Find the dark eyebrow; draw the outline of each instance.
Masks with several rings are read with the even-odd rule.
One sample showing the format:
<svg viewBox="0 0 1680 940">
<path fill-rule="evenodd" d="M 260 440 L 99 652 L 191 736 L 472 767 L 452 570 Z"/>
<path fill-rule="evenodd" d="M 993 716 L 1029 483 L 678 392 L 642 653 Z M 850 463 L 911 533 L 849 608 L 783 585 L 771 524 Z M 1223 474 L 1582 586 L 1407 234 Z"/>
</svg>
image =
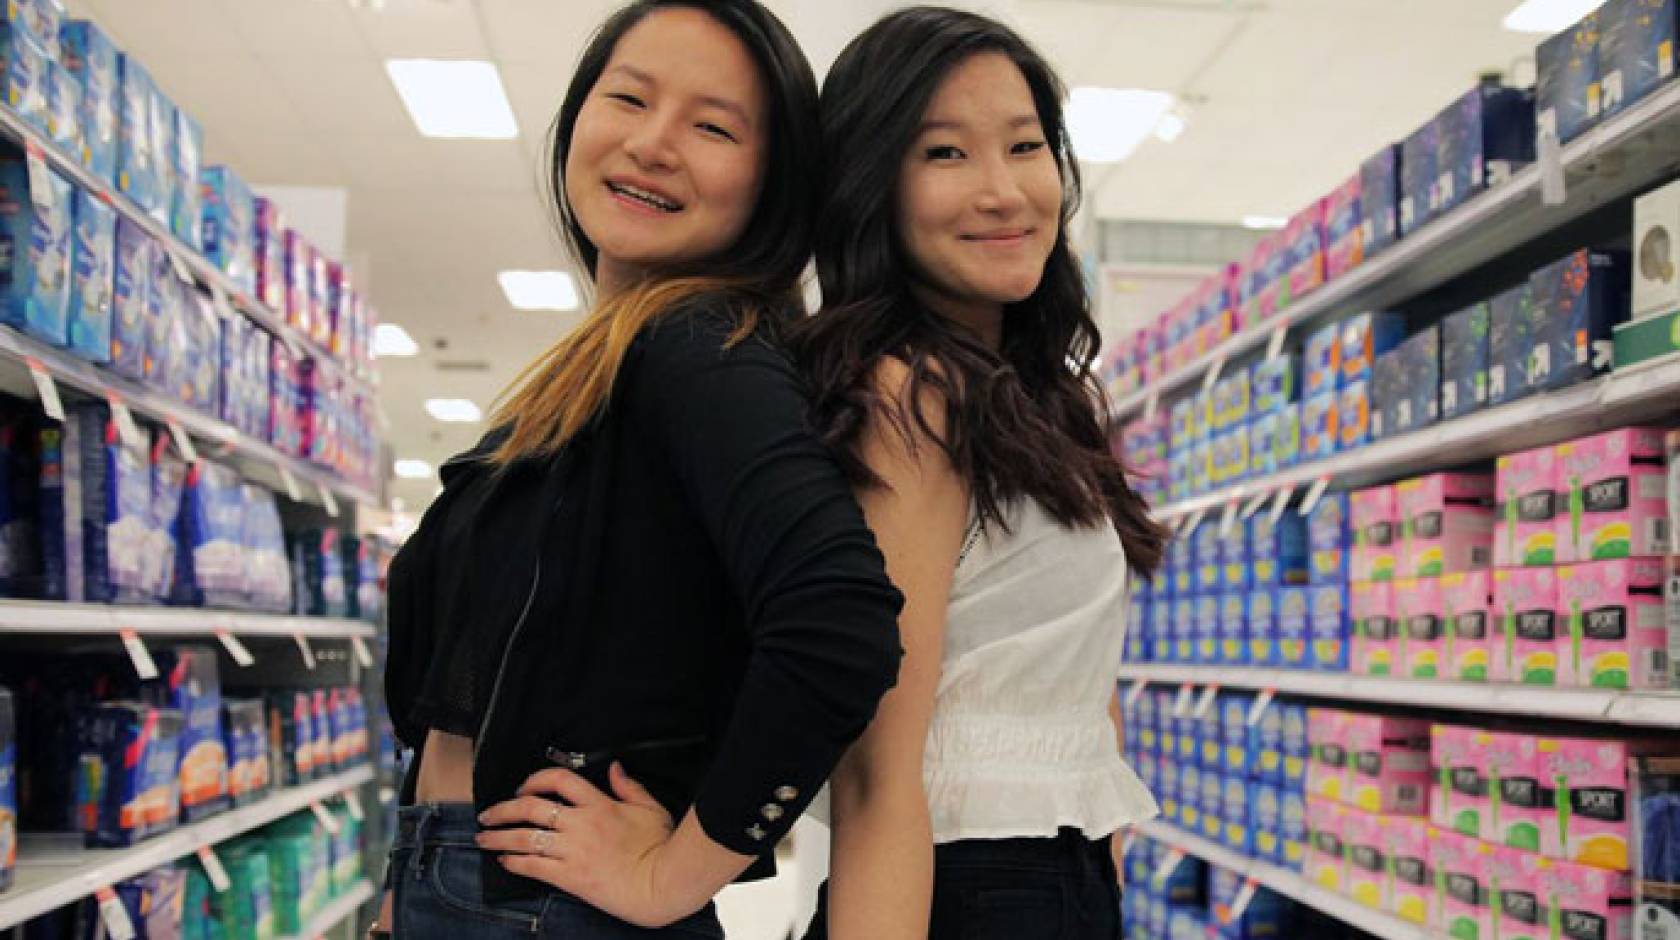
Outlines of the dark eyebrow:
<svg viewBox="0 0 1680 940">
<path fill-rule="evenodd" d="M 966 125 L 961 121 L 929 120 L 922 123 L 918 130 L 918 134 L 936 130 L 955 131 L 964 129 Z M 1040 124 L 1039 118 L 1032 114 L 1024 114 L 1012 118 L 1008 123 L 1008 127 L 1012 130 L 1018 130 L 1022 128 Z"/>
<path fill-rule="evenodd" d="M 714 95 L 703 95 L 698 100 L 704 105 L 729 112 L 750 127 L 754 123 L 746 108 L 737 102 Z M 607 70 L 607 74 L 621 72 L 636 81 L 649 85 L 657 84 L 652 75 L 631 65 L 620 63 Z"/>
</svg>

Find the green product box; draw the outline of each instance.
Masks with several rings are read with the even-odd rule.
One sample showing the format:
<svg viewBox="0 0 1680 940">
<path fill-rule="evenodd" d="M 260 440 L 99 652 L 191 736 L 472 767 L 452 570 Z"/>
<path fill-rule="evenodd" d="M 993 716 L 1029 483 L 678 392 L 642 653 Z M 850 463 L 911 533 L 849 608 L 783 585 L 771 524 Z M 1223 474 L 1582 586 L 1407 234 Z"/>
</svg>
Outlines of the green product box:
<svg viewBox="0 0 1680 940">
<path fill-rule="evenodd" d="M 1636 320 L 1616 326 L 1614 330 L 1614 368 L 1621 369 L 1652 360 L 1680 353 L 1680 309 L 1669 314 Z"/>
</svg>

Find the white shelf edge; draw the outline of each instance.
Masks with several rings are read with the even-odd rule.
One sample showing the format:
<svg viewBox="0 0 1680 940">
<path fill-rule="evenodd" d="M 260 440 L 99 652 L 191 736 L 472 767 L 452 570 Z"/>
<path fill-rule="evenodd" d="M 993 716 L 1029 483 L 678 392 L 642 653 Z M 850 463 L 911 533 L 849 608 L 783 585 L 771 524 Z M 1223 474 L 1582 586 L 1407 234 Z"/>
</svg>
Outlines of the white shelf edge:
<svg viewBox="0 0 1680 940">
<path fill-rule="evenodd" d="M 373 781 L 373 767 L 363 766 L 325 779 L 280 791 L 257 803 L 228 811 L 125 849 L 90 849 L 76 854 L 79 864 L 32 863 L 27 855 L 20 853 L 16 872 L 17 884 L 0 896 L 0 931 L 84 898 L 104 887 L 191 855 L 203 846 L 218 844 L 304 809 L 313 803 Z M 62 872 L 62 877 L 43 879 Z"/>
<path fill-rule="evenodd" d="M 1303 463 L 1276 473 L 1250 478 L 1195 497 L 1164 505 L 1153 511 L 1158 519 L 1173 519 L 1200 511 L 1206 512 L 1265 491 L 1274 491 L 1287 486 L 1302 486 L 1322 477 L 1376 472 L 1402 461 L 1445 457 L 1447 462 L 1464 462 L 1502 433 L 1532 432 L 1538 422 L 1606 417 L 1612 407 L 1625 415 L 1620 421 L 1640 420 L 1636 415 L 1661 416 L 1680 409 L 1680 357 L 1614 373 L 1551 392 L 1544 392 L 1370 444 L 1352 451 Z M 1552 442 L 1568 439 L 1564 433 Z"/>
<path fill-rule="evenodd" d="M 51 167 L 77 187 L 104 197 L 112 209 L 145 230 L 150 237 L 163 243 L 170 253 L 183 261 L 203 283 L 212 284 L 236 306 L 241 308 L 295 351 L 307 352 L 313 357 L 343 364 L 343 359 L 323 347 L 311 337 L 302 335 L 276 312 L 245 291 L 200 252 L 188 245 L 115 186 L 97 178 L 76 160 L 61 152 L 49 137 L 30 125 L 9 105 L 0 102 L 0 134 L 22 144 L 37 144 Z M 376 396 L 378 389 L 372 382 L 344 368 L 344 378 L 368 394 Z"/>
<path fill-rule="evenodd" d="M 1318 910 L 1384 940 L 1437 940 L 1435 933 L 1387 913 L 1363 906 L 1349 898 L 1310 883 L 1300 874 L 1238 855 L 1229 849 L 1154 819 L 1140 824 L 1139 829 L 1146 836 L 1249 878 L 1281 895 Z"/>
<path fill-rule="evenodd" d="M 287 637 L 299 634 L 314 638 L 372 638 L 376 632 L 374 625 L 359 620 L 178 607 L 149 607 L 0 599 L 0 633 L 62 635 L 98 635 L 130 630 L 142 635 L 209 636 L 222 629 L 237 636 L 264 636 Z"/>
<path fill-rule="evenodd" d="M 374 899 L 375 890 L 371 882 L 364 878 L 344 894 L 336 898 L 311 919 L 304 930 L 297 934 L 280 934 L 276 940 L 311 940 L 322 936 L 355 914 L 361 907 Z"/>
<path fill-rule="evenodd" d="M 1122 664 L 1119 676 L 1122 681 L 1174 685 L 1217 686 L 1256 690 L 1270 689 L 1278 693 L 1495 714 L 1507 714 L 1637 726 L 1680 727 L 1680 692 L 1639 692 L 1421 680 L 1235 666 L 1193 666 L 1170 664 Z"/>
<path fill-rule="evenodd" d="M 1118 425 L 1142 410 L 1151 397 L 1164 398 L 1169 392 L 1200 379 L 1215 361 L 1235 359 L 1264 345 L 1280 323 L 1292 330 L 1337 310 L 1350 311 L 1367 294 L 1412 265 L 1444 249 L 1444 243 L 1472 236 L 1475 230 L 1509 206 L 1525 199 L 1538 199 L 1541 188 L 1540 169 L 1536 162 L 1515 173 L 1506 183 L 1484 191 L 1441 218 L 1432 221 L 1342 277 L 1333 279 L 1273 318 L 1248 327 L 1178 369 L 1150 380 L 1148 386 L 1114 402 L 1110 416 Z M 1566 174 L 1603 158 L 1605 149 L 1637 138 L 1646 125 L 1659 118 L 1680 115 L 1680 81 L 1674 81 L 1563 147 L 1562 161 Z M 1537 238 L 1600 206 L 1590 198 L 1568 207 L 1551 207 L 1547 213 L 1549 223 Z M 1417 295 L 1439 286 L 1438 282 L 1413 291 Z M 1480 262 L 1494 260 L 1501 252 L 1492 252 Z"/>
</svg>

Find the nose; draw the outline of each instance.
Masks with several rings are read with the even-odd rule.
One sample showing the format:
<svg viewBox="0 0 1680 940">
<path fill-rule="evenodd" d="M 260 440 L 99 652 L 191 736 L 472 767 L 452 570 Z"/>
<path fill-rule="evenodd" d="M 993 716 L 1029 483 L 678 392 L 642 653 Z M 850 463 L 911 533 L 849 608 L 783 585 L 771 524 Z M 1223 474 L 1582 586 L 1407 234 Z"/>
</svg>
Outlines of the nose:
<svg viewBox="0 0 1680 940">
<path fill-rule="evenodd" d="M 627 156 L 643 171 L 669 171 L 675 168 L 679 159 L 672 143 L 675 122 L 672 117 L 650 114 L 635 127 L 624 141 L 623 148 Z"/>
<path fill-rule="evenodd" d="M 1016 176 L 1016 168 L 1004 159 L 995 157 L 983 162 L 981 186 L 977 196 L 977 208 L 982 212 L 1007 217 L 1023 209 L 1026 204 L 1026 195 Z"/>
</svg>

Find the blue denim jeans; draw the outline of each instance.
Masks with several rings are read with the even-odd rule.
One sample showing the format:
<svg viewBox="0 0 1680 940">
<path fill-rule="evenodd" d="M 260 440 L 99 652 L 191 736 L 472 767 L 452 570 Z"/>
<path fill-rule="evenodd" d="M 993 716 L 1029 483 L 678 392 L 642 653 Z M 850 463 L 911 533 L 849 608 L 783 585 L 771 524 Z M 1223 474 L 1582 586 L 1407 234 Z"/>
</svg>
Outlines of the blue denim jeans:
<svg viewBox="0 0 1680 940">
<path fill-rule="evenodd" d="M 632 926 L 558 890 L 528 899 L 494 904 L 486 903 L 479 888 L 481 866 L 496 864 L 492 856 L 480 850 L 472 840 L 480 828 L 471 804 L 434 804 L 405 807 L 399 811 L 399 831 L 393 846 L 389 878 L 395 893 L 393 935 L 402 940 L 562 940 L 723 940 L 724 934 L 713 904 L 668 928 L 648 929 Z"/>
<path fill-rule="evenodd" d="M 934 883 L 929 940 L 1119 940 L 1121 933 L 1119 881 L 1110 853 L 1110 839 L 1088 840 L 1078 830 L 1063 828 L 1056 837 L 957 841 L 936 846 Z M 804 940 L 827 940 L 828 885 L 820 889 L 817 911 Z"/>
</svg>

